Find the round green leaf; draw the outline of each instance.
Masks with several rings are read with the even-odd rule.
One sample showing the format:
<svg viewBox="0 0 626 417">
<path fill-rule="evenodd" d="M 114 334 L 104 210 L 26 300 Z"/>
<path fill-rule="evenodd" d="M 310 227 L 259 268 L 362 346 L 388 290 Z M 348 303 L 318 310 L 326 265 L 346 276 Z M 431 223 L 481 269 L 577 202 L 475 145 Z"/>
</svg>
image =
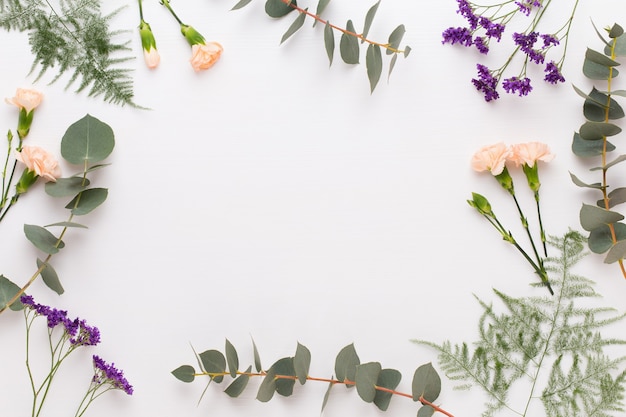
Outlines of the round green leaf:
<svg viewBox="0 0 626 417">
<path fill-rule="evenodd" d="M 238 397 L 245 389 L 248 383 L 250 378 L 248 374 L 251 372 L 251 365 L 246 370 L 244 374 L 239 375 L 224 391 L 228 395 L 233 398 Z"/>
<path fill-rule="evenodd" d="M 53 197 L 63 197 L 74 196 L 85 189 L 90 183 L 87 178 L 73 177 L 68 178 L 60 178 L 55 181 L 57 182 L 47 182 L 45 185 L 45 190 L 47 194 Z"/>
<path fill-rule="evenodd" d="M 59 281 L 57 273 L 49 263 L 46 263 L 39 259 L 37 259 L 37 265 L 38 269 L 42 268 L 40 274 L 44 283 L 53 291 L 60 295 L 64 293 L 64 289 Z"/>
<path fill-rule="evenodd" d="M 435 412 L 434 408 L 428 405 L 424 405 L 418 410 L 417 417 L 429 417 L 433 416 Z"/>
<path fill-rule="evenodd" d="M 80 165 L 89 165 L 101 161 L 109 156 L 113 149 L 115 144 L 113 131 L 110 126 L 87 114 L 86 116 L 71 125 L 64 134 L 61 144 L 61 155 L 70 163 Z"/>
<path fill-rule="evenodd" d="M 371 362 L 362 364 L 356 367 L 355 383 L 358 395 L 366 402 L 373 402 L 376 395 L 376 383 L 382 368 L 380 363 L 376 362 Z"/>
<path fill-rule="evenodd" d="M 394 49 L 398 49 L 406 31 L 405 26 L 401 24 L 390 34 L 388 41 L 390 48 Z M 386 54 L 389 55 L 395 53 L 391 49 L 387 49 Z"/>
<path fill-rule="evenodd" d="M 602 226 L 620 221 L 624 219 L 624 216 L 619 213 L 611 211 L 598 207 L 586 204 L 583 204 L 580 213 L 580 222 L 583 229 L 590 232 Z"/>
<path fill-rule="evenodd" d="M 355 349 L 354 344 L 350 344 L 342 349 L 336 357 L 335 366 L 335 374 L 337 379 L 342 382 L 346 380 L 353 381 L 355 380 L 356 371 L 356 367 L 361 363 Z M 346 387 L 351 387 L 351 384 L 346 384 Z"/>
<path fill-rule="evenodd" d="M 64 247 L 64 243 L 46 229 L 40 226 L 24 224 L 24 232 L 28 240 L 32 243 L 39 249 L 45 253 L 50 254 L 56 254 Z"/>
<path fill-rule="evenodd" d="M 616 262 L 625 258 L 626 256 L 626 241 L 620 241 L 613 245 L 607 254 L 604 261 L 605 263 L 610 264 Z"/>
<path fill-rule="evenodd" d="M 73 215 L 85 215 L 92 211 L 104 202 L 108 195 L 108 190 L 104 188 L 92 188 L 94 189 L 89 189 L 82 192 L 74 198 L 71 202 L 67 204 L 65 208 L 70 209 Z"/>
<path fill-rule="evenodd" d="M 291 5 L 297 6 L 296 0 L 291 0 L 288 4 L 280 0 L 267 0 L 265 4 L 265 10 L 267 14 L 271 17 L 276 18 L 282 17 L 295 10 Z"/>
<path fill-rule="evenodd" d="M 401 381 L 401 373 L 394 369 L 382 369 L 376 383 L 377 386 L 386 388 L 390 390 L 395 390 Z M 393 396 L 392 392 L 377 390 L 374 400 L 374 404 L 382 411 L 386 411 Z"/>
<path fill-rule="evenodd" d="M 360 51 L 357 37 L 343 33 L 340 39 L 340 54 L 344 62 L 348 64 L 359 64 L 359 59 Z M 352 20 L 348 20 L 346 26 L 346 30 L 352 33 L 356 33 Z"/>
<path fill-rule="evenodd" d="M 293 357 L 286 357 L 280 359 L 273 364 L 270 369 L 275 376 L 284 376 L 295 377 L 296 375 Z M 295 379 L 276 378 L 275 385 L 275 389 L 277 393 L 283 396 L 288 396 L 292 395 L 295 383 Z"/>
<path fill-rule="evenodd" d="M 594 122 L 588 121 L 580 127 L 579 133 L 582 138 L 586 140 L 599 140 L 604 138 L 608 136 L 613 136 L 621 132 L 622 129 L 618 126 L 610 123 L 600 122 Z"/>
<path fill-rule="evenodd" d="M 259 387 L 257 394 L 256 399 L 261 402 L 267 402 L 272 399 L 273 396 L 276 391 L 276 380 L 274 372 L 270 369 L 266 374 L 265 378 L 264 378 Z"/>
<path fill-rule="evenodd" d="M 306 383 L 309 371 L 311 359 L 311 354 L 308 348 L 298 342 L 296 353 L 294 357 L 294 365 L 295 373 L 299 381 L 302 385 Z"/>
<path fill-rule="evenodd" d="M 0 309 L 4 309 L 9 301 L 19 292 L 21 288 L 7 278 L 0 274 Z M 20 300 L 18 299 L 8 307 L 12 310 L 17 311 L 22 310 L 24 307 Z"/>
<path fill-rule="evenodd" d="M 431 403 L 436 400 L 440 393 L 441 389 L 441 379 L 430 362 L 421 366 L 415 371 L 412 386 L 413 401 L 419 401 L 422 397 Z"/>
<path fill-rule="evenodd" d="M 203 352 L 198 355 L 204 369 L 207 373 L 214 374 L 223 374 L 226 369 L 226 360 L 223 354 L 216 350 L 208 350 Z M 211 379 L 219 384 L 223 379 L 223 375 L 212 375 Z"/>
<path fill-rule="evenodd" d="M 575 132 L 573 137 L 572 150 L 574 154 L 580 157 L 592 157 L 602 155 L 603 151 L 603 141 L 595 140 L 586 140 L 581 137 L 579 133 Z M 606 140 L 606 152 L 610 152 L 615 150 L 615 146 Z"/>
<path fill-rule="evenodd" d="M 195 370 L 192 366 L 188 365 L 184 365 L 179 367 L 171 372 L 174 377 L 183 382 L 189 383 L 194 381 L 195 377 Z"/>
</svg>

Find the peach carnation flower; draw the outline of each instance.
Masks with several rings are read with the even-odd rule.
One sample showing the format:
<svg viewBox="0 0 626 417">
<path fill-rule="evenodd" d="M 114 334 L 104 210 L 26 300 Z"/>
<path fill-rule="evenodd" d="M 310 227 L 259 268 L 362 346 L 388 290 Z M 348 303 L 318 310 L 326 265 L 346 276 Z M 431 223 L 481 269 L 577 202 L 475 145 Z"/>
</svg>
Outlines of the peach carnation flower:
<svg viewBox="0 0 626 417">
<path fill-rule="evenodd" d="M 550 162 L 555 155 L 551 153 L 547 144 L 538 142 L 527 142 L 529 143 L 524 143 L 512 145 L 509 160 L 513 162 L 518 166 L 525 164 L 531 167 L 535 165 L 536 161 Z"/>
<path fill-rule="evenodd" d="M 157 67 L 159 65 L 160 61 L 160 55 L 157 49 L 153 48 L 148 51 L 144 50 L 144 58 L 145 62 L 148 67 L 148 68 L 153 69 Z"/>
<path fill-rule="evenodd" d="M 190 62 L 193 68 L 196 72 L 207 69 L 214 65 L 219 59 L 223 51 L 222 45 L 216 42 L 210 42 L 205 44 L 196 44 L 192 45 L 192 55 Z"/>
<path fill-rule="evenodd" d="M 16 154 L 16 159 L 21 162 L 24 163 L 29 170 L 35 172 L 38 176 L 42 177 L 47 181 L 55 182 L 61 175 L 61 170 L 55 157 L 44 149 L 36 146 L 24 146 L 20 152 Z"/>
<path fill-rule="evenodd" d="M 41 104 L 43 98 L 43 94 L 35 90 L 18 88 L 14 97 L 5 99 L 6 103 L 14 105 L 21 109 L 24 109 L 28 113 L 29 113 Z"/>
<path fill-rule="evenodd" d="M 474 170 L 479 172 L 486 171 L 490 171 L 494 176 L 502 173 L 504 169 L 506 161 L 511 156 L 511 151 L 504 143 L 500 142 L 500 143 L 485 146 L 479 149 L 473 156 L 471 161 L 471 165 Z"/>
</svg>

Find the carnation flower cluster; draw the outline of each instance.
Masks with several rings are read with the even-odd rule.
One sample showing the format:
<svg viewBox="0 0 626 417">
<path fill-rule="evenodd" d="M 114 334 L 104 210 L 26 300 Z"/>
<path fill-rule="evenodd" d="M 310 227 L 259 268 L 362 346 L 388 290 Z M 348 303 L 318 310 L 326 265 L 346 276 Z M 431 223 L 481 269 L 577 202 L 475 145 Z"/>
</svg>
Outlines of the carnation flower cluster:
<svg viewBox="0 0 626 417">
<path fill-rule="evenodd" d="M 528 73 L 528 63 L 543 66 L 544 75 L 543 80 L 551 84 L 563 83 L 565 79 L 562 72 L 569 32 L 579 0 L 574 0 L 570 16 L 562 26 L 553 32 L 541 33 L 536 29 L 553 0 L 506 1 L 491 5 L 479 5 L 466 0 L 457 0 L 458 6 L 457 12 L 466 20 L 466 26 L 448 28 L 443 33 L 443 44 L 460 45 L 466 47 L 475 47 L 478 52 L 487 55 L 493 42 L 499 43 L 514 18 L 520 16 L 530 20 L 525 29 L 511 34 L 513 49 L 509 57 L 501 67 L 492 69 L 482 63 L 477 64 L 477 77 L 472 79 L 472 83 L 476 89 L 484 95 L 484 99 L 489 102 L 499 98 L 498 84 L 508 93 L 527 96 L 533 89 Z M 523 54 L 523 62 L 521 68 L 517 74 L 504 78 L 505 72 L 519 51 Z M 559 46 L 563 43 L 562 54 L 558 60 L 547 60 L 547 55 L 552 48 Z"/>
</svg>

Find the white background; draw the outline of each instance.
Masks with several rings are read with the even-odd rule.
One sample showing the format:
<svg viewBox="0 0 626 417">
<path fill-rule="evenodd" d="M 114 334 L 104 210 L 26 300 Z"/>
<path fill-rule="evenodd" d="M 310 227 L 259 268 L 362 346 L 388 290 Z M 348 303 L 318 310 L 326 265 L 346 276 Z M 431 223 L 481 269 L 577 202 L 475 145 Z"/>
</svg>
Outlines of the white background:
<svg viewBox="0 0 626 417">
<path fill-rule="evenodd" d="M 188 62 L 189 49 L 175 22 L 157 1 L 144 2 L 144 14 L 154 31 L 163 62 L 154 72 L 144 66 L 137 32 L 138 14 L 135 2 L 107 1 L 106 11 L 128 3 L 111 24 L 127 31 L 136 60 L 127 63 L 134 71 L 136 101 L 150 111 L 111 105 L 64 88 L 63 80 L 48 86 L 52 72 L 36 83 L 27 74 L 32 62 L 25 34 L 0 32 L 2 49 L 0 95 L 11 97 L 17 87 L 36 87 L 46 95 L 38 111 L 27 143 L 45 146 L 60 157 L 59 144 L 66 127 L 88 113 L 111 125 L 116 135 L 116 148 L 108 161 L 112 166 L 95 174 L 94 184 L 109 188 L 109 199 L 102 207 L 82 220 L 90 229 L 69 231 L 65 249 L 51 261 L 67 291 L 60 298 L 38 281 L 29 290 L 37 301 L 67 310 L 101 329 L 102 344 L 72 355 L 60 373 L 43 416 L 72 416 L 91 374 L 91 354 L 97 354 L 119 366 L 136 389 L 132 398 L 115 391 L 97 400 L 86 415 L 149 416 L 318 416 L 327 385 L 310 381 L 290 398 L 277 397 L 265 405 L 254 400 L 259 381 L 253 381 L 240 399 L 231 399 L 220 391 L 227 385 L 212 385 L 198 405 L 205 383 L 182 384 L 169 373 L 181 364 L 196 364 L 192 350 L 221 349 L 226 337 L 238 348 L 242 369 L 252 362 L 251 336 L 256 341 L 264 366 L 294 353 L 298 341 L 312 350 L 311 376 L 331 377 L 337 352 L 353 342 L 363 362 L 377 361 L 404 374 L 398 390 L 409 393 L 413 371 L 422 364 L 436 361 L 435 351 L 410 343 L 410 339 L 475 341 L 480 310 L 472 294 L 490 301 L 492 287 L 520 297 L 546 290 L 528 287 L 536 279 L 528 264 L 466 202 L 473 190 L 487 196 L 504 222 L 522 238 L 513 204 L 489 174 L 475 174 L 468 166 L 472 153 L 481 146 L 495 142 L 546 141 L 558 157 L 541 168 L 544 223 L 549 234 L 561 235 L 570 227 L 577 229 L 581 201 L 592 202 L 596 196 L 572 185 L 568 170 L 591 182 L 598 181 L 570 152 L 571 137 L 582 123 L 582 100 L 571 88 L 572 82 L 587 91 L 591 85 L 580 72 L 586 46 L 601 49 L 590 20 L 602 27 L 613 24 L 616 11 L 623 10 L 622 0 L 581 1 L 574 24 L 564 70 L 567 82 L 558 88 L 541 82 L 541 69 L 530 68 L 535 90 L 526 98 L 505 94 L 495 103 L 486 103 L 471 85 L 477 59 L 495 69 L 512 49 L 508 40 L 496 45 L 486 61 L 474 50 L 441 45 L 441 33 L 446 27 L 464 25 L 453 1 L 382 1 L 369 37 L 383 42 L 398 23 L 406 26 L 405 42 L 414 50 L 407 59 L 400 58 L 388 84 L 384 78 L 371 95 L 364 65 L 347 66 L 337 56 L 329 69 L 321 28 L 308 20 L 299 32 L 281 46 L 279 40 L 295 16 L 277 20 L 267 17 L 259 0 L 238 11 L 229 11 L 236 1 L 173 2 L 180 17 L 226 49 L 220 61 L 208 71 L 195 74 Z M 66 219 L 65 203 L 46 196 L 40 183 L 22 199 L 0 226 L 0 273 L 23 284 L 34 271 L 38 253 L 22 235 L 23 223 L 43 225 Z M 21 313 L 0 315 L 0 415 L 26 416 L 30 408 L 30 394 L 24 366 L 24 327 Z M 406 398 L 395 397 L 387 414 L 361 401 L 353 390 L 334 389 L 324 415 L 415 415 L 418 405 Z M 606 265 L 596 256 L 585 258 L 578 272 L 597 280 L 602 304 L 623 311 L 626 283 L 616 265 Z M 442 373 L 443 389 L 437 403 L 456 416 L 479 416 L 484 399 L 480 391 L 456 392 Z M 359 29 L 371 1 L 332 1 L 324 16 L 339 25 L 351 18 Z M 570 2 L 556 2 L 540 31 L 559 26 L 568 13 Z M 532 197 L 516 171 L 518 194 L 534 224 Z M 9 105 L 0 109 L 1 127 L 14 130 L 18 111 Z M 64 174 L 71 175 L 75 168 L 63 165 Z M 302 1 L 301 6 L 315 8 L 316 3 Z M 32 349 L 45 353 L 45 344 Z"/>
</svg>

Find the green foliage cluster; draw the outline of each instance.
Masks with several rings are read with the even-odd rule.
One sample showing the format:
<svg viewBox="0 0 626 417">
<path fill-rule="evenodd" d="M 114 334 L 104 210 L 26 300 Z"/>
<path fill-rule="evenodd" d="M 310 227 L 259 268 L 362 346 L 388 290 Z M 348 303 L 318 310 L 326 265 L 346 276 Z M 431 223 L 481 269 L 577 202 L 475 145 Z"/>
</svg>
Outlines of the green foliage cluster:
<svg viewBox="0 0 626 417">
<path fill-rule="evenodd" d="M 59 0 L 58 7 L 54 7 L 49 0 L 0 0 L 0 26 L 8 31 L 14 30 L 28 33 L 29 41 L 34 59 L 31 69 L 31 73 L 38 69 L 37 79 L 54 67 L 57 73 L 52 83 L 66 73 L 72 74 L 65 88 L 78 83 L 77 92 L 88 90 L 90 96 L 102 96 L 105 101 L 115 104 L 135 106 L 133 99 L 133 85 L 129 69 L 119 68 L 120 64 L 133 58 L 120 55 L 130 49 L 127 41 L 120 43 L 114 39 L 124 32 L 110 29 L 110 22 L 119 10 L 104 16 L 100 10 L 101 0 Z"/>
<path fill-rule="evenodd" d="M 303 27 L 307 15 L 314 20 L 314 25 L 319 22 L 324 25 L 324 43 L 330 65 L 332 65 L 336 45 L 335 32 L 340 32 L 339 49 L 342 60 L 347 64 L 359 64 L 361 57 L 361 44 L 368 43 L 365 56 L 366 68 L 370 86 L 370 91 L 373 92 L 379 81 L 382 74 L 383 66 L 382 49 L 386 50 L 386 55 L 392 55 L 389 65 L 388 77 L 395 66 L 399 53 L 407 57 L 412 49 L 406 45 L 403 50 L 399 49 L 406 30 L 402 24 L 395 28 L 391 33 L 386 43 L 380 43 L 367 39 L 371 27 L 379 6 L 380 0 L 370 7 L 365 17 L 362 31 L 357 33 L 353 20 L 348 20 L 344 28 L 337 26 L 320 17 L 331 0 L 318 0 L 315 13 L 310 13 L 308 8 L 299 7 L 296 0 L 266 0 L 265 11 L 270 17 L 281 18 L 295 11 L 299 14 L 281 38 L 281 44 Z M 237 10 L 249 4 L 252 0 L 240 0 L 231 10 Z"/>
<path fill-rule="evenodd" d="M 182 365 L 171 372 L 181 382 L 191 383 L 199 376 L 209 376 L 208 388 L 211 382 L 220 383 L 227 377 L 233 379 L 223 392 L 232 397 L 237 397 L 245 390 L 251 377 L 262 377 L 256 399 L 262 402 L 267 402 L 272 399 L 275 393 L 284 396 L 291 396 L 297 381 L 303 386 L 307 381 L 327 382 L 328 386 L 322 405 L 322 412 L 326 405 L 332 388 L 339 383 L 349 389 L 355 387 L 360 398 L 368 403 L 372 403 L 383 411 L 387 409 L 394 394 L 408 397 L 422 404 L 418 412 L 418 417 L 430 417 L 436 412 L 451 415 L 432 403 L 440 395 L 441 383 L 439 375 L 430 363 L 418 367 L 414 373 L 412 384 L 412 394 L 405 394 L 395 391 L 401 380 L 401 373 L 394 369 L 383 369 L 379 362 L 361 363 L 353 343 L 344 347 L 335 358 L 334 378 L 316 378 L 309 375 L 311 354 L 308 348 L 298 342 L 294 356 L 286 357 L 277 360 L 266 370 L 262 367 L 260 357 L 255 343 L 253 341 L 254 371 L 251 364 L 244 371 L 240 370 L 239 357 L 235 348 L 230 341 L 226 338 L 224 354 L 218 350 L 207 350 L 198 354 L 194 351 L 200 372 L 190 365 Z"/>
<path fill-rule="evenodd" d="M 624 117 L 624 110 L 613 97 L 618 96 L 626 96 L 626 90 L 612 90 L 613 79 L 620 75 L 616 67 L 620 65 L 615 58 L 626 56 L 626 36 L 621 26 L 615 24 L 606 30 L 607 40 L 600 32 L 595 30 L 605 46 L 602 52 L 591 49 L 587 49 L 583 66 L 583 74 L 591 80 L 606 81 L 606 90 L 600 90 L 595 87 L 587 94 L 575 87 L 576 92 L 584 98 L 583 113 L 586 120 L 573 137 L 572 150 L 576 156 L 587 159 L 595 158 L 600 160 L 600 165 L 592 168 L 591 171 L 599 171 L 601 175 L 601 182 L 587 183 L 571 173 L 571 177 L 576 186 L 598 190 L 602 197 L 594 204 L 583 204 L 580 213 L 580 221 L 583 228 L 589 232 L 588 242 L 590 251 L 599 254 L 606 252 L 605 263 L 618 262 L 625 277 L 626 273 L 623 261 L 626 255 L 626 225 L 622 221 L 625 216 L 614 210 L 614 207 L 626 201 L 626 187 L 613 188 L 609 193 L 608 174 L 609 169 L 626 160 L 626 155 L 620 155 L 609 161 L 607 156 L 617 148 L 607 139 L 620 133 L 622 129 L 613 122 Z"/>
<path fill-rule="evenodd" d="M 570 231 L 561 238 L 550 237 L 550 244 L 559 250 L 560 256 L 547 258 L 547 270 L 561 278 L 552 280 L 556 294 L 550 297 L 535 296 L 515 298 L 494 289 L 495 295 L 504 307 L 505 313 L 498 313 L 493 305 L 478 299 L 483 311 L 479 321 L 479 340 L 473 343 L 473 348 L 467 343 L 453 344 L 449 341 L 439 344 L 421 340 L 414 341 L 435 348 L 439 353 L 439 360 L 443 370 L 450 379 L 464 382 L 456 387 L 463 390 L 478 385 L 489 397 L 483 416 L 488 417 L 503 409 L 508 409 L 520 416 L 528 416 L 530 403 L 536 398 L 542 401 L 547 416 L 566 416 L 607 417 L 623 411 L 624 387 L 626 372 L 618 370 L 626 357 L 610 358 L 605 352 L 605 347 L 626 344 L 624 340 L 603 338 L 600 330 L 623 319 L 626 314 L 618 314 L 612 308 L 590 307 L 586 300 L 599 297 L 593 288 L 592 281 L 572 273 L 571 269 L 584 255 L 584 237 L 578 232 Z M 510 397 L 514 391 L 517 396 L 526 391 L 527 397 L 525 403 L 513 405 Z M 539 392 L 542 382 L 544 388 Z"/>
<path fill-rule="evenodd" d="M 100 163 L 111 154 L 115 143 L 114 134 L 110 126 L 90 115 L 86 115 L 71 125 L 66 131 L 61 142 L 61 154 L 68 163 L 80 166 L 82 170 L 71 177 L 60 178 L 55 182 L 48 182 L 45 187 L 46 193 L 52 197 L 70 199 L 66 206 L 70 213 L 67 220 L 43 226 L 26 224 L 23 229 L 28 240 L 45 255 L 42 259 L 37 259 L 37 270 L 27 283 L 22 287 L 0 274 L 0 314 L 8 307 L 13 310 L 21 310 L 23 306 L 18 299 L 39 275 L 45 284 L 56 293 L 61 294 L 65 291 L 56 273 L 49 260 L 65 246 L 63 238 L 69 228 L 87 228 L 82 224 L 74 221 L 74 217 L 89 214 L 105 201 L 109 191 L 105 188 L 91 186 L 88 175 L 107 165 Z M 60 228 L 61 232 L 57 235 L 50 232 L 49 228 Z"/>
</svg>

